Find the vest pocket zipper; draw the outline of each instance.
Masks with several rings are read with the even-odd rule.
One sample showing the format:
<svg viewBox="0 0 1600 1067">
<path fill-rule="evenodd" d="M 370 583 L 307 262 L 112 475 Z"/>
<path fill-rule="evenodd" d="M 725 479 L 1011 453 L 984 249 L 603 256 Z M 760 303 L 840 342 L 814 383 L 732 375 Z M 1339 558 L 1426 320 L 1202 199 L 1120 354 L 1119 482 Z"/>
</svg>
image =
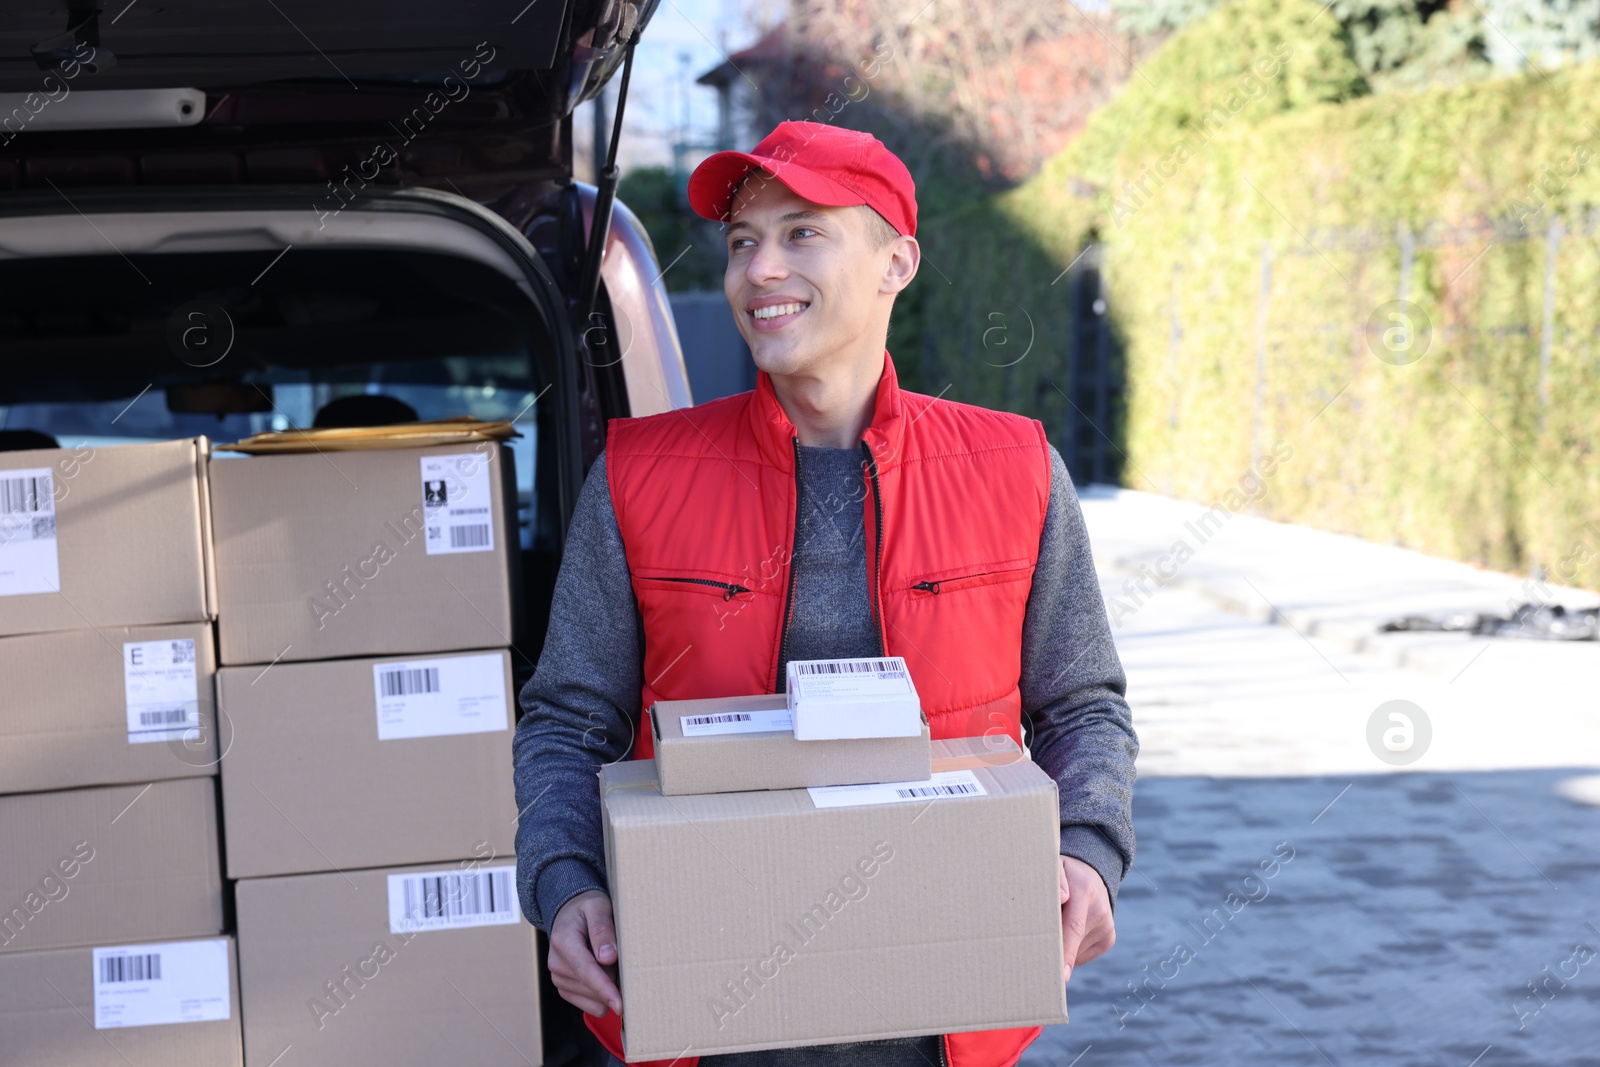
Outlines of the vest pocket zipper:
<svg viewBox="0 0 1600 1067">
<path fill-rule="evenodd" d="M 945 577 L 935 580 L 923 580 L 910 584 L 909 589 L 914 593 L 928 596 L 975 586 L 997 584 L 1019 578 L 1029 569 L 1026 561 L 1020 561 L 1014 566 L 1001 565 L 984 571 Z"/>
<path fill-rule="evenodd" d="M 681 582 L 706 585 L 723 589 L 723 600 L 731 600 L 735 594 L 752 592 L 751 590 L 738 584 L 706 579 L 686 577 L 655 577 L 647 580 Z"/>
</svg>

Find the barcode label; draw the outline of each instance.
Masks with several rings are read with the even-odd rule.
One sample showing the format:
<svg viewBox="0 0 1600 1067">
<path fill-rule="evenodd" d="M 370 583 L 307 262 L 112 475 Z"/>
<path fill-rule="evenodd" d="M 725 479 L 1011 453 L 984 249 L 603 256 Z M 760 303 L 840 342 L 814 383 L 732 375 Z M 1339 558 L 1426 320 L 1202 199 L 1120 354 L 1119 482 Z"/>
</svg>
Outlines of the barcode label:
<svg viewBox="0 0 1600 1067">
<path fill-rule="evenodd" d="M 928 781 L 809 788 L 808 792 L 816 808 L 827 808 L 909 802 L 923 799 L 936 801 L 950 798 L 984 796 L 988 793 L 971 770 L 935 772 Z"/>
<path fill-rule="evenodd" d="M 102 984 L 152 981 L 161 980 L 161 956 L 157 952 L 148 954 L 108 956 L 99 960 L 100 973 L 98 981 Z"/>
<path fill-rule="evenodd" d="M 102 1029 L 222 1020 L 231 1018 L 231 965 L 228 939 L 219 938 L 202 940 L 93 948 L 94 1027 Z"/>
<path fill-rule="evenodd" d="M 385 697 L 407 696 L 422 693 L 440 693 L 439 670 L 435 667 L 414 669 L 387 670 L 380 672 L 380 685 L 381 695 Z"/>
<path fill-rule="evenodd" d="M 54 512 L 53 486 L 50 470 L 46 468 L 21 472 L 17 475 L 0 477 L 0 515 L 38 515 Z"/>
<path fill-rule="evenodd" d="M 945 785 L 903 787 L 896 790 L 897 796 L 903 799 L 949 796 L 976 795 L 983 791 L 976 784 L 957 783 Z"/>
<path fill-rule="evenodd" d="M 195 639 L 125 642 L 123 646 L 126 713 L 129 743 L 198 739 L 200 726 L 199 691 Z"/>
<path fill-rule="evenodd" d="M 485 548 L 490 547 L 491 537 L 489 524 L 461 526 L 453 525 L 448 527 L 451 548 L 455 550 Z"/>
<path fill-rule="evenodd" d="M 60 592 L 59 560 L 57 549 L 53 470 L 46 467 L 0 471 L 0 596 Z"/>
<path fill-rule="evenodd" d="M 388 875 L 389 920 L 391 934 L 462 927 L 520 923 L 520 914 L 515 895 L 514 867 L 508 865 L 468 871 L 448 870 Z"/>
<path fill-rule="evenodd" d="M 683 736 L 690 737 L 723 734 L 736 734 L 781 731 L 793 732 L 793 719 L 786 707 L 767 709 L 757 709 L 746 712 L 730 712 L 683 716 L 679 719 Z"/>
<path fill-rule="evenodd" d="M 389 740 L 508 730 L 509 714 L 505 653 L 489 653 L 398 662 L 378 663 L 373 666 L 378 739 Z"/>
<path fill-rule="evenodd" d="M 799 661 L 795 664 L 798 675 L 831 675 L 861 673 L 904 673 L 904 660 L 899 658 L 892 659 L 837 660 L 823 661 Z"/>
<path fill-rule="evenodd" d="M 494 524 L 483 520 L 492 514 L 491 456 L 475 451 L 452 455 L 424 456 L 420 458 L 425 550 L 428 555 L 488 551 L 494 548 Z"/>
<path fill-rule="evenodd" d="M 749 722 L 753 717 L 747 713 L 729 713 L 727 714 L 685 717 L 682 721 L 687 726 L 691 725 L 698 726 L 716 724 Z"/>
<path fill-rule="evenodd" d="M 896 656 L 858 659 L 793 661 L 788 664 L 787 683 L 791 706 L 803 701 L 835 701 L 890 700 L 914 697 L 914 689 L 904 658 Z"/>
</svg>

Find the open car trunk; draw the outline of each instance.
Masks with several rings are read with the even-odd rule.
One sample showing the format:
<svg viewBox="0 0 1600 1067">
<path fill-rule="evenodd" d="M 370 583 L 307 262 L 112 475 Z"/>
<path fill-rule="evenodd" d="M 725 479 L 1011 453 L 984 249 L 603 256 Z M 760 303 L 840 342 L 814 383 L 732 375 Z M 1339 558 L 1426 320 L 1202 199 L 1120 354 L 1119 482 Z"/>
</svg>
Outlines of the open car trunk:
<svg viewBox="0 0 1600 1067">
<path fill-rule="evenodd" d="M 0 431 L 49 433 L 65 447 L 205 435 L 222 443 L 267 430 L 312 426 L 321 408 L 341 398 L 381 394 L 409 405 L 421 420 L 459 415 L 512 420 L 523 436 L 514 440 L 526 605 L 547 605 L 570 503 L 581 483 L 572 344 L 561 296 L 538 253 L 500 217 L 455 196 L 414 189 L 369 197 L 319 225 L 302 201 L 269 190 L 239 189 L 204 198 L 106 193 L 76 196 L 69 208 L 57 197 L 12 196 L 0 210 L 0 283 L 8 295 L 0 326 Z M 527 615 L 537 629 L 544 616 L 536 609 Z M 524 647 L 541 647 L 539 632 Z"/>
</svg>

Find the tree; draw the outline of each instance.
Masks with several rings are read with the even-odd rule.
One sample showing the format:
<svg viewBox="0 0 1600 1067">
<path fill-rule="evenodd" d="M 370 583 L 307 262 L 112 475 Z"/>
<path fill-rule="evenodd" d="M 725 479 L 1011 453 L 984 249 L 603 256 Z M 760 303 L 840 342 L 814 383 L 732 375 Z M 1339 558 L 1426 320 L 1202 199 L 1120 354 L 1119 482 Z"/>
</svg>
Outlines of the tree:
<svg viewBox="0 0 1600 1067">
<path fill-rule="evenodd" d="M 650 238 L 665 273 L 662 280 L 670 291 L 721 289 L 725 262 L 715 224 L 702 219 L 689 209 L 670 170 L 658 165 L 630 169 L 619 181 L 618 196 L 639 218 Z"/>
<path fill-rule="evenodd" d="M 1489 60 L 1499 69 L 1518 72 L 1526 67 L 1550 68 L 1600 57 L 1600 0 L 1484 0 L 1484 15 L 1490 27 L 1484 36 Z"/>
</svg>

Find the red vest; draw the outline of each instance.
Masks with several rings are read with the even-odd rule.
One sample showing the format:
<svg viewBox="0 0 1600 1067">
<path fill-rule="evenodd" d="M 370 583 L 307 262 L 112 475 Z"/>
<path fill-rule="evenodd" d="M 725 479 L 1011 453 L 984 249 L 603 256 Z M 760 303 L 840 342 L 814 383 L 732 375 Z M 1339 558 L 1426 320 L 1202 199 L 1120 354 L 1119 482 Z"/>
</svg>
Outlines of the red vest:
<svg viewBox="0 0 1600 1067">
<path fill-rule="evenodd" d="M 871 421 L 861 440 L 865 469 L 859 491 L 844 499 L 808 502 L 834 511 L 863 506 L 873 622 L 882 654 L 905 657 L 935 739 L 1007 733 L 1021 745 L 1019 681 L 1022 627 L 1048 501 L 1051 465 L 1043 427 L 1037 420 L 900 390 L 892 359 L 885 353 Z M 609 486 L 645 631 L 641 710 L 661 700 L 777 692 L 779 661 L 792 612 L 797 437 L 765 371 L 758 371 L 756 390 L 671 412 L 610 421 L 606 451 Z M 1041 1027 L 947 1034 L 944 1047 L 949 1067 L 1010 1067 Z M 584 1018 L 613 1054 L 622 1059 L 618 1017 Z M 635 727 L 635 759 L 653 755 L 651 730 L 642 722 Z"/>
</svg>

